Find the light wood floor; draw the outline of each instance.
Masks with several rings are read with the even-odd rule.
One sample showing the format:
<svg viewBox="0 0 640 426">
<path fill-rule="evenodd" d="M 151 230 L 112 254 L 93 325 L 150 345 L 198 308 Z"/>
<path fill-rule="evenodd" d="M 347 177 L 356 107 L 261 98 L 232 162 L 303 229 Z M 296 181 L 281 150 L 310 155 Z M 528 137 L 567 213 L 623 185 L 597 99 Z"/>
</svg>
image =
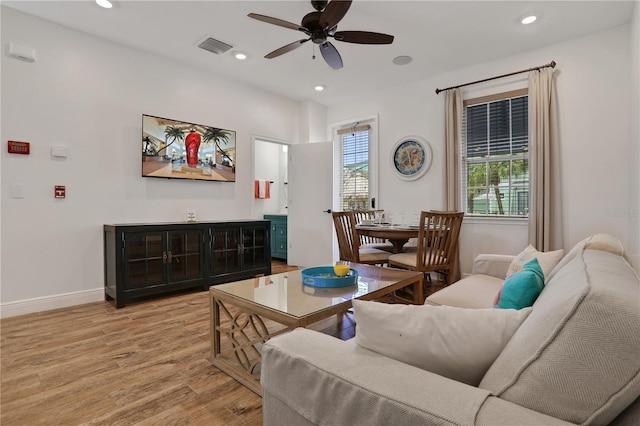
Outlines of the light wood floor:
<svg viewBox="0 0 640 426">
<path fill-rule="evenodd" d="M 209 315 L 208 293 L 204 290 L 131 304 L 119 310 L 105 301 L 0 320 L 1 386 L 0 422 L 3 426 L 22 425 L 262 425 L 261 398 L 210 364 Z M 338 337 L 349 338 L 354 334 L 353 324 L 339 327 L 335 324 L 320 331 L 332 334 L 338 328 L 347 334 Z M 273 274 L 292 268 L 282 264 L 274 264 Z"/>
</svg>

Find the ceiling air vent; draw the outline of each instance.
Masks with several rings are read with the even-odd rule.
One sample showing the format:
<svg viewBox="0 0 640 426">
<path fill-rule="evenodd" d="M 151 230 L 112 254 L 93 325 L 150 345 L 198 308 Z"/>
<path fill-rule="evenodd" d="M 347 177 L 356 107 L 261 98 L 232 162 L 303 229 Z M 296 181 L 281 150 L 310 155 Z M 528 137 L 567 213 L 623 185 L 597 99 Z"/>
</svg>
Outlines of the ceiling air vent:
<svg viewBox="0 0 640 426">
<path fill-rule="evenodd" d="M 198 47 L 216 54 L 222 54 L 230 50 L 233 46 L 223 42 L 215 39 L 207 35 L 198 45 Z"/>
</svg>

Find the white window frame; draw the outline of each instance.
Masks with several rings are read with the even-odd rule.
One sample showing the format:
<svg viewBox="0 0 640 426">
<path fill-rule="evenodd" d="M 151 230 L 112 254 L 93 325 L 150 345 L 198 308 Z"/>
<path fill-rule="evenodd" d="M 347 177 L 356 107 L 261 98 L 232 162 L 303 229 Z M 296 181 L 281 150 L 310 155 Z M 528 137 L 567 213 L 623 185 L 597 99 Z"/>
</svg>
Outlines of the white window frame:
<svg viewBox="0 0 640 426">
<path fill-rule="evenodd" d="M 342 198 L 342 142 L 341 137 L 338 133 L 338 130 L 348 128 L 364 125 L 369 125 L 369 162 L 368 166 L 369 170 L 369 195 L 368 208 L 372 209 L 372 200 L 375 200 L 375 205 L 377 209 L 380 204 L 378 193 L 378 178 L 379 174 L 378 147 L 378 117 L 376 116 L 365 117 L 358 119 L 352 119 L 330 124 L 330 133 L 332 136 L 334 151 L 334 172 L 333 209 L 339 211 L 343 211 Z"/>
<path fill-rule="evenodd" d="M 493 214 L 471 213 L 468 212 L 467 187 L 467 170 L 468 162 L 466 154 L 466 110 L 467 106 L 475 105 L 525 96 L 528 96 L 528 88 L 514 90 L 505 91 L 486 96 L 472 98 L 464 100 L 463 122 L 463 135 L 460 141 L 460 153 L 461 205 L 464 212 L 465 210 L 465 221 L 469 223 L 480 223 L 488 221 L 495 224 L 502 223 L 506 224 L 513 223 L 528 223 L 528 213 L 524 215 Z M 530 166 L 530 156 L 519 154 L 502 157 L 498 159 L 489 157 L 481 161 L 475 160 L 469 161 L 472 163 L 489 163 L 492 161 L 501 161 L 514 160 L 526 158 Z M 529 171 L 529 179 L 527 185 L 528 193 L 531 194 L 531 174 Z M 530 141 L 528 137 L 527 146 L 529 146 Z"/>
</svg>

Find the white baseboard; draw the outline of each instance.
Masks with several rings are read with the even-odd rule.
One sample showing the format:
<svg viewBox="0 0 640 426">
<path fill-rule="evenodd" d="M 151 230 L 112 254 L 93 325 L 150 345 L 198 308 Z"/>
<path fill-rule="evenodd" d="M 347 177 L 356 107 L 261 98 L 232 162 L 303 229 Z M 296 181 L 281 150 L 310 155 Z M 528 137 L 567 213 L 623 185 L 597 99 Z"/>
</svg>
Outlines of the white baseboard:
<svg viewBox="0 0 640 426">
<path fill-rule="evenodd" d="M 5 318 L 66 307 L 100 301 L 104 301 L 104 288 L 74 292 L 22 300 L 0 304 L 0 318 Z"/>
</svg>

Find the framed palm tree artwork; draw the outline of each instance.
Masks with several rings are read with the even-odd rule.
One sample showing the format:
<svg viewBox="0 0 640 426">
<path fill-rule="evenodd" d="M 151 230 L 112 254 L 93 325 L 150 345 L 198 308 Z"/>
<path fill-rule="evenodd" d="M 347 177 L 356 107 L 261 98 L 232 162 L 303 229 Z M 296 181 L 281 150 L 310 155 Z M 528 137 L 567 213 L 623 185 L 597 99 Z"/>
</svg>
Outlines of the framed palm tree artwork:
<svg viewBox="0 0 640 426">
<path fill-rule="evenodd" d="M 142 177 L 152 177 L 213 181 L 236 182 L 236 131 L 215 127 L 142 114 Z"/>
</svg>

